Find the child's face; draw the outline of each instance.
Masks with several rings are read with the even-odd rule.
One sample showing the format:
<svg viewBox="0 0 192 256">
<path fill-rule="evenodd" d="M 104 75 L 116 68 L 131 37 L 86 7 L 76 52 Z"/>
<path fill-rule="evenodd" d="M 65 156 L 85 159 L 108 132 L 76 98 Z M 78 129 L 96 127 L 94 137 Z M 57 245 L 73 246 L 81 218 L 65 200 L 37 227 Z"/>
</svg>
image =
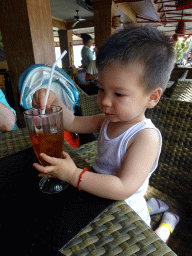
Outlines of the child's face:
<svg viewBox="0 0 192 256">
<path fill-rule="evenodd" d="M 99 77 L 98 82 L 99 89 L 98 96 L 98 104 L 100 108 L 108 119 L 113 122 L 127 122 L 131 124 L 137 123 L 145 118 L 145 112 L 150 95 L 142 86 L 142 75 L 143 69 L 141 65 L 130 65 L 127 67 L 116 65 L 105 68 L 104 70 L 100 71 L 98 77 Z"/>
</svg>

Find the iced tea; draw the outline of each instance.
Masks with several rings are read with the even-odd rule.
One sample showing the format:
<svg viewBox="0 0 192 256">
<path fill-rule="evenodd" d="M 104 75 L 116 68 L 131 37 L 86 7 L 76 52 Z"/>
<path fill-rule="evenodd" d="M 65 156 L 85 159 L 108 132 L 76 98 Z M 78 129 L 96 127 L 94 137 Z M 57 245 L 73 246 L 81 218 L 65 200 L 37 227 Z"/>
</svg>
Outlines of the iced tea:
<svg viewBox="0 0 192 256">
<path fill-rule="evenodd" d="M 62 130 L 60 131 L 52 134 L 48 133 L 44 133 L 43 131 L 38 131 L 38 133 L 36 134 L 29 134 L 34 151 L 40 163 L 44 166 L 49 165 L 48 163 L 41 158 L 39 157 L 40 153 L 44 153 L 52 157 L 61 158 L 64 144 L 64 130 Z"/>
</svg>

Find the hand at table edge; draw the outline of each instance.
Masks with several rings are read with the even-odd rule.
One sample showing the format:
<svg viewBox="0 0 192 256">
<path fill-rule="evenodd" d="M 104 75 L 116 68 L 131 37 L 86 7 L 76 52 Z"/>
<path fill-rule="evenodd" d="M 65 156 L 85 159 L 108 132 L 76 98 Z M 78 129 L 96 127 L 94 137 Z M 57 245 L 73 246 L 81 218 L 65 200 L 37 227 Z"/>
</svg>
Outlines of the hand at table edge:
<svg viewBox="0 0 192 256">
<path fill-rule="evenodd" d="M 36 169 L 40 172 L 39 177 L 56 178 L 60 180 L 66 181 L 68 183 L 73 185 L 72 182 L 74 174 L 78 168 L 77 167 L 72 159 L 68 153 L 63 151 L 63 154 L 64 158 L 59 158 L 51 157 L 43 153 L 40 154 L 40 157 L 45 161 L 51 165 L 47 166 L 43 166 L 38 163 L 34 163 L 33 165 L 35 169 Z"/>
</svg>

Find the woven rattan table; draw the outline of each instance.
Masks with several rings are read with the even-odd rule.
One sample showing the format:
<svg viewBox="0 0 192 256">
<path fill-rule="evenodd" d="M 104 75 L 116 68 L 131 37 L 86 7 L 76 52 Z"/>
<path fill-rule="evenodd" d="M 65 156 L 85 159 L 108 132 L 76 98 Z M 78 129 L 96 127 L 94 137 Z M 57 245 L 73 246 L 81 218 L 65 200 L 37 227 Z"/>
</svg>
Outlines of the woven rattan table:
<svg viewBox="0 0 192 256">
<path fill-rule="evenodd" d="M 69 242 L 60 249 L 60 253 L 64 255 L 93 255 L 97 256 L 102 255 L 156 255 L 176 255 L 140 218 L 131 208 L 122 201 L 117 201 L 103 212 Z M 15 131 L 0 134 L 0 158 L 13 154 L 27 148 L 31 147 L 29 136 L 26 127 Z M 75 162 L 79 167 L 87 167 L 91 168 L 66 142 L 64 148 L 71 156 Z"/>
</svg>

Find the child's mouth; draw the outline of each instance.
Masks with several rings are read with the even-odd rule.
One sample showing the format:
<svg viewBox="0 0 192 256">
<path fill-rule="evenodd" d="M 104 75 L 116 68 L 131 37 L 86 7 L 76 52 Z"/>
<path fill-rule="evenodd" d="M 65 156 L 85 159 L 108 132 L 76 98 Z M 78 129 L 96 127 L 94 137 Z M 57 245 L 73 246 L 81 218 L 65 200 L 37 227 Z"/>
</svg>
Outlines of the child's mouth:
<svg viewBox="0 0 192 256">
<path fill-rule="evenodd" d="M 113 115 L 113 114 L 105 112 L 105 115 L 108 116 L 108 117 Z"/>
</svg>

